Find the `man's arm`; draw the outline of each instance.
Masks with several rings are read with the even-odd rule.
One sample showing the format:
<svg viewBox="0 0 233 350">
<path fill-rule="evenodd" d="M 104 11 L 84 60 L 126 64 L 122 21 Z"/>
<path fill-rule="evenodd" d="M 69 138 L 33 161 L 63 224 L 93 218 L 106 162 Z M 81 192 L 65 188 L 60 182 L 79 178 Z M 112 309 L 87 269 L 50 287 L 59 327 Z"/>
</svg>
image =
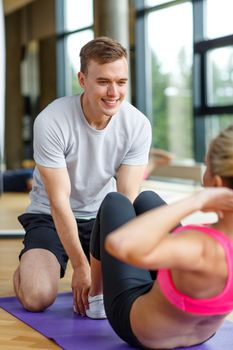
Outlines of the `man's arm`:
<svg viewBox="0 0 233 350">
<path fill-rule="evenodd" d="M 59 237 L 70 260 L 74 271 L 72 281 L 72 285 L 74 300 L 74 304 L 78 313 L 85 314 L 85 307 L 88 307 L 88 300 L 87 302 L 88 293 L 91 281 L 90 276 L 90 269 L 89 264 L 81 246 L 78 234 L 77 224 L 70 206 L 70 192 L 71 188 L 69 176 L 66 168 L 50 168 L 37 165 L 46 189 L 50 203 L 51 208 L 51 212 Z"/>
<path fill-rule="evenodd" d="M 140 187 L 144 176 L 145 168 L 146 170 L 146 165 L 141 166 L 125 165 L 121 165 L 121 166 L 118 171 L 117 176 L 117 191 L 125 195 L 126 196 L 133 202 L 138 195 L 140 191 Z"/>
</svg>

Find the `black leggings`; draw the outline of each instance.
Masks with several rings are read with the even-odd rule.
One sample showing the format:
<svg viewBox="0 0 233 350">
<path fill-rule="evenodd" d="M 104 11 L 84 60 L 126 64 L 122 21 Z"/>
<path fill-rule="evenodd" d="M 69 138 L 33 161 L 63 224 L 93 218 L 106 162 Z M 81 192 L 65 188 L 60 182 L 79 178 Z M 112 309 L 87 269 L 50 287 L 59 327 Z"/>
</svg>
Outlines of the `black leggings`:
<svg viewBox="0 0 233 350">
<path fill-rule="evenodd" d="M 141 295 L 145 294 L 152 288 L 153 280 L 150 271 L 138 268 L 120 261 L 108 254 L 104 248 L 104 242 L 107 235 L 112 231 L 144 212 L 162 205 L 166 204 L 157 194 L 151 191 L 143 191 L 136 199 L 133 204 L 126 197 L 121 194 L 116 192 L 108 194 L 105 198 L 98 212 L 91 236 L 91 242 L 90 249 L 91 253 L 94 257 L 102 262 L 104 304 L 108 320 L 112 327 L 119 337 L 129 344 L 135 347 L 144 348 L 139 342 L 131 330 L 130 319 L 130 312 L 133 302 Z M 145 232 L 141 232 L 146 238 Z"/>
</svg>

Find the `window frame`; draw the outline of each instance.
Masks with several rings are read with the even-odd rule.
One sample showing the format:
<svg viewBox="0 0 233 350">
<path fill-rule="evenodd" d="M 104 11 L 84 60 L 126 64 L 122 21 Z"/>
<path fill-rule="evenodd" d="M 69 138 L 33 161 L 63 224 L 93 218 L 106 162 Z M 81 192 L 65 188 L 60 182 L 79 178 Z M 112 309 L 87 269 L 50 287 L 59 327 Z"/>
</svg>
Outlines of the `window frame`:
<svg viewBox="0 0 233 350">
<path fill-rule="evenodd" d="M 89 26 L 84 27 L 74 30 L 66 30 L 65 25 L 65 5 L 64 0 L 56 0 L 56 56 L 57 60 L 56 69 L 57 83 L 56 85 L 57 97 L 67 96 L 68 87 L 67 84 L 68 82 L 66 78 L 67 66 L 67 62 L 66 55 L 67 57 L 66 46 L 66 41 L 68 36 L 88 30 L 92 30 L 94 34 L 94 13 L 93 16 L 93 24 Z"/>
<path fill-rule="evenodd" d="M 151 78 L 151 63 L 148 57 L 146 27 L 146 18 L 148 13 L 187 2 L 191 2 L 193 6 L 193 69 L 192 73 L 193 85 L 193 130 L 194 148 L 193 153 L 195 162 L 203 162 L 206 151 L 206 133 L 205 118 L 211 116 L 220 115 L 233 114 L 233 105 L 213 105 L 209 106 L 207 102 L 208 77 L 207 62 L 207 55 L 212 49 L 228 47 L 233 45 L 233 34 L 212 39 L 206 39 L 204 35 L 204 27 L 206 19 L 204 16 L 206 3 L 206 0 L 175 0 L 160 5 L 147 7 L 144 0 L 135 0 L 136 20 L 135 40 L 137 44 L 135 51 L 136 83 L 136 106 L 145 114 L 152 117 L 152 101 L 150 100 Z"/>
</svg>

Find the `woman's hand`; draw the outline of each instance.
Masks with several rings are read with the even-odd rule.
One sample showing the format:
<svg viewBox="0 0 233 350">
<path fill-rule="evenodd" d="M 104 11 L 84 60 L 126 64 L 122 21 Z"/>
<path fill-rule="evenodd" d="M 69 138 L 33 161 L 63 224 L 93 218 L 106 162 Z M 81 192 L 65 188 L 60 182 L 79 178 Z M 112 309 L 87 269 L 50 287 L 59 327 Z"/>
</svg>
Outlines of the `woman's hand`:
<svg viewBox="0 0 233 350">
<path fill-rule="evenodd" d="M 223 216 L 223 212 L 226 211 L 233 211 L 233 190 L 223 187 L 216 187 L 212 188 L 206 188 L 195 195 L 195 200 L 199 201 L 200 206 L 200 210 L 204 212 L 208 212 L 211 211 L 216 212 L 221 216 Z"/>
</svg>

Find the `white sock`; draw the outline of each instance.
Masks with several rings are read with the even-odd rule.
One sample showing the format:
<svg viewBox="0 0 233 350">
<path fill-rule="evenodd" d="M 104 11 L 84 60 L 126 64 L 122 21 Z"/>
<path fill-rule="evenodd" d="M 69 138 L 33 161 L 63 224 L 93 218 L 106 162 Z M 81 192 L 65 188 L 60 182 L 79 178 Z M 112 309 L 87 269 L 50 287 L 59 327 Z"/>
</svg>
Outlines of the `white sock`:
<svg viewBox="0 0 233 350">
<path fill-rule="evenodd" d="M 88 298 L 89 305 L 89 309 L 86 310 L 86 314 L 89 318 L 96 319 L 105 319 L 107 318 L 105 312 L 103 300 L 103 294 L 99 294 L 101 295 L 92 296 L 94 297 L 90 296 Z"/>
</svg>

